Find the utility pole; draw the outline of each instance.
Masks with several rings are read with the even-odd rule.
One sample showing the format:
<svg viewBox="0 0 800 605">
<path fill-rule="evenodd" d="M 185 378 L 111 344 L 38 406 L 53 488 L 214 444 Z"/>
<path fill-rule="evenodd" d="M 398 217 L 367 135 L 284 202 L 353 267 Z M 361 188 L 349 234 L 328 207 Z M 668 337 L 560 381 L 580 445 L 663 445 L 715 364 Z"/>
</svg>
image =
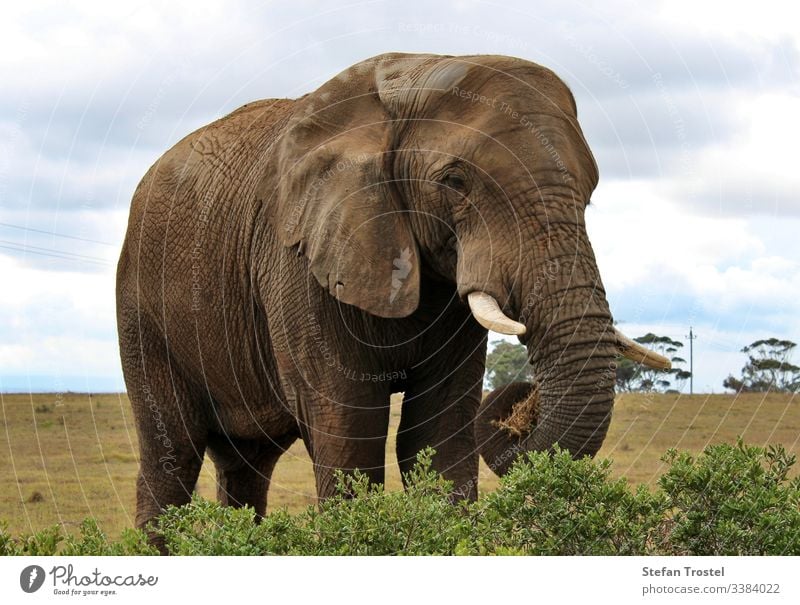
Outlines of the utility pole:
<svg viewBox="0 0 800 605">
<path fill-rule="evenodd" d="M 693 342 L 697 337 L 693 332 L 692 328 L 690 325 L 689 335 L 686 337 L 689 339 L 690 351 L 690 395 L 693 394 Z"/>
</svg>

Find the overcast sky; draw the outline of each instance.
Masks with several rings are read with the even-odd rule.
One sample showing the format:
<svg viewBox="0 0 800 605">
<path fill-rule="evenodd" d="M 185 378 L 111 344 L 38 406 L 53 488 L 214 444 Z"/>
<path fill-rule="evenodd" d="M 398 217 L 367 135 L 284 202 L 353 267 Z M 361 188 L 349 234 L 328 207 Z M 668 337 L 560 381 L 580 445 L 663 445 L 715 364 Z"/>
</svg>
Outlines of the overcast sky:
<svg viewBox="0 0 800 605">
<path fill-rule="evenodd" d="M 423 2 L 289 2 L 234 3 L 44 2 L 4 4 L 0 37 L 0 390 L 121 390 L 114 312 L 114 267 L 124 233 L 131 194 L 144 172 L 167 148 L 189 132 L 253 99 L 304 94 L 356 61 L 387 51 L 511 54 L 546 65 L 567 81 L 577 100 L 581 124 L 600 167 L 601 179 L 586 218 L 614 315 L 631 337 L 650 331 L 683 340 L 691 324 L 695 330 L 695 390 L 720 392 L 722 379 L 745 362 L 739 348 L 760 337 L 775 336 L 800 341 L 800 175 L 798 147 L 800 140 L 800 20 L 790 7 L 769 2 L 712 4 L 673 0 L 644 9 L 640 2 Z"/>
</svg>

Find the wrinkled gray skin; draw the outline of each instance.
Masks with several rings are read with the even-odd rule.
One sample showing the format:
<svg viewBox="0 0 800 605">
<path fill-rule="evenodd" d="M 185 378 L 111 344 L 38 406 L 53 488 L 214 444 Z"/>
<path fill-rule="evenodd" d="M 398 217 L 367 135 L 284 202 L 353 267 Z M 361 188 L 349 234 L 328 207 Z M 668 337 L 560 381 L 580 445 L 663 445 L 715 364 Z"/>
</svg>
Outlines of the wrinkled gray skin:
<svg viewBox="0 0 800 605">
<path fill-rule="evenodd" d="M 538 422 L 524 442 L 526 449 L 547 450 L 556 442 L 576 455 L 594 454 L 603 442 L 612 410 L 614 341 L 611 317 L 584 222 L 584 210 L 597 181 L 597 168 L 579 127 L 572 93 L 551 71 L 527 61 L 499 56 L 452 57 L 390 54 L 357 64 L 302 99 L 256 101 L 187 136 L 157 161 L 136 190 L 118 270 L 117 303 L 122 362 L 140 442 L 141 460 L 137 486 L 137 526 L 143 526 L 168 505 L 188 502 L 206 451 L 217 466 L 220 501 L 232 505 L 251 505 L 263 516 L 271 473 L 281 453 L 300 436 L 313 460 L 319 498 L 333 494 L 335 469 L 360 469 L 376 482 L 383 480 L 390 393 L 405 391 L 397 448 L 401 471 L 408 471 L 421 447 L 436 448 L 435 467 L 456 484 L 455 498 L 477 496 L 478 450 L 473 425 L 480 403 L 487 333 L 473 318 L 464 300 L 475 289 L 491 294 L 509 315 L 527 326 L 524 337 L 541 391 Z"/>
</svg>

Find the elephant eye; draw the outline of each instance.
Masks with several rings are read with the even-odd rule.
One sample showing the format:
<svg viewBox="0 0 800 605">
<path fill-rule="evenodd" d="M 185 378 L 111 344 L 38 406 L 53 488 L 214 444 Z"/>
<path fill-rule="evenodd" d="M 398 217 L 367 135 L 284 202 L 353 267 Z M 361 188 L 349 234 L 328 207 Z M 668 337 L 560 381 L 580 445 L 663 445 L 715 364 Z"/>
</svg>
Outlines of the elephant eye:
<svg viewBox="0 0 800 605">
<path fill-rule="evenodd" d="M 462 176 L 458 174 L 454 173 L 449 173 L 442 178 L 441 183 L 445 186 L 456 191 L 463 193 L 466 191 L 467 186 L 466 179 Z"/>
</svg>

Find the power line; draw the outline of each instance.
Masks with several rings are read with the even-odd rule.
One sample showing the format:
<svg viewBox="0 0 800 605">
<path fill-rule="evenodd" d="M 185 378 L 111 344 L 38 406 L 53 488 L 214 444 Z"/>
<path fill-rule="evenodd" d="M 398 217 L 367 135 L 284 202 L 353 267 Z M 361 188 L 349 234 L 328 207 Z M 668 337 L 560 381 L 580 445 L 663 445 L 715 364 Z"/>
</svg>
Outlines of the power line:
<svg viewBox="0 0 800 605">
<path fill-rule="evenodd" d="M 78 258 L 106 263 L 108 262 L 107 260 L 99 257 L 79 254 L 63 250 L 54 249 L 35 246 L 28 244 L 21 244 L 17 242 L 4 240 L 0 240 L 0 243 L 18 247 L 22 250 L 29 250 L 27 249 L 38 250 Z"/>
<path fill-rule="evenodd" d="M 63 251 L 24 245 L 22 245 L 4 240 L 0 240 L 0 248 L 18 252 L 22 252 L 66 260 L 96 264 L 108 266 L 110 262 L 102 258 L 75 254 Z"/>
<path fill-rule="evenodd" d="M 24 226 L 0 222 L 0 226 L 10 228 L 49 235 L 69 239 L 88 242 L 108 246 L 116 246 L 116 244 L 98 240 L 48 231 Z"/>
</svg>

